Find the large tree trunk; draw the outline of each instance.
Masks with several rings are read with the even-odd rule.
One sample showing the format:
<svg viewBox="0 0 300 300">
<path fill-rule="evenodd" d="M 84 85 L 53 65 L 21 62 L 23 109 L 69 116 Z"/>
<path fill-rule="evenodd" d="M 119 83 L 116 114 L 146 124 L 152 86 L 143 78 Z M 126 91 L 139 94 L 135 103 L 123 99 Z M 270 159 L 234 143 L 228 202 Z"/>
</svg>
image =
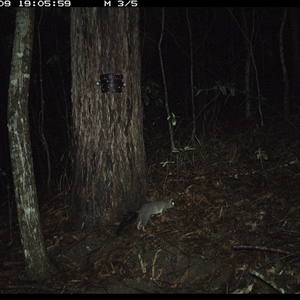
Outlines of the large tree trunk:
<svg viewBox="0 0 300 300">
<path fill-rule="evenodd" d="M 8 124 L 11 160 L 15 195 L 22 244 L 25 257 L 25 265 L 27 273 L 32 280 L 40 280 L 46 277 L 51 273 L 52 269 L 48 261 L 41 229 L 36 187 L 33 169 L 33 165 L 28 118 L 28 97 L 31 62 L 33 39 L 34 9 L 30 8 L 18 8 L 16 11 L 16 24 L 12 58 L 9 88 L 8 111 Z"/>
<path fill-rule="evenodd" d="M 140 58 L 138 28 L 139 16 L 139 10 L 130 8 L 71 8 L 72 87 L 73 119 L 73 180 L 72 195 L 75 226 L 88 228 L 113 222 L 117 220 L 126 210 L 136 208 L 144 198 L 146 182 L 145 154 L 142 127 L 142 113 L 140 87 Z M 100 80 L 100 74 L 113 74 L 122 73 L 126 84 L 122 93 L 101 94 L 101 90 L 95 83 Z"/>
</svg>

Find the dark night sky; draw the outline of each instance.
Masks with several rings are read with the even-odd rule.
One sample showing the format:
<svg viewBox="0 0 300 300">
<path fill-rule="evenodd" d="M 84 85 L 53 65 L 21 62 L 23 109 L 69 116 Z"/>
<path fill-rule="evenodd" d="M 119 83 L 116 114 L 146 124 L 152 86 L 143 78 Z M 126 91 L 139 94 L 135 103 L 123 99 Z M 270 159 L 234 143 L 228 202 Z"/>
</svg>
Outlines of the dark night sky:
<svg viewBox="0 0 300 300">
<path fill-rule="evenodd" d="M 246 49 L 244 36 L 240 30 L 246 26 L 253 38 L 252 42 L 254 56 L 257 67 L 262 96 L 268 99 L 268 105 L 281 109 L 283 93 L 282 71 L 279 54 L 279 31 L 283 14 L 283 8 L 246 8 L 243 15 L 240 8 L 231 9 L 236 19 L 234 19 L 227 8 L 188 8 L 189 18 L 192 34 L 194 61 L 194 89 L 211 89 L 218 82 L 231 86 L 240 91 L 244 91 Z M 44 99 L 45 103 L 46 131 L 48 136 L 50 148 L 60 152 L 52 157 L 54 163 L 66 150 L 69 145 L 65 135 L 57 134 L 67 131 L 66 107 L 70 107 L 70 66 L 69 9 L 47 9 L 41 14 L 41 9 L 37 9 L 36 14 L 31 90 L 29 107 L 31 118 L 31 129 L 33 149 L 38 154 L 40 146 L 37 130 L 37 117 L 40 109 L 39 62 L 39 50 L 37 34 L 39 28 L 41 43 Z M 171 111 L 188 123 L 190 116 L 190 44 L 186 8 L 165 8 L 165 30 L 163 36 L 162 51 Z M 160 86 L 158 93 L 151 96 L 164 98 L 164 93 L 157 44 L 160 38 L 162 9 L 146 7 L 141 9 L 142 82 L 150 81 Z M 6 116 L 7 94 L 14 27 L 14 9 L 0 8 L 0 42 L 2 53 L 0 60 L 1 77 L 0 92 L 1 114 L 0 118 L 1 146 L 0 168 L 9 172 L 8 143 L 6 131 Z M 284 49 L 288 72 L 291 82 L 291 91 L 294 100 L 298 91 L 292 86 L 299 86 L 296 75 L 299 70 L 295 64 L 294 58 L 295 46 L 292 39 L 293 30 L 297 28 L 299 34 L 298 8 L 288 8 L 288 16 L 284 31 Z M 217 99 L 222 107 L 220 121 L 229 116 L 228 121 L 235 115 L 243 119 L 244 110 L 243 101 L 246 96 L 238 93 L 233 98 L 221 97 Z M 165 110 L 153 100 L 145 110 L 145 119 L 165 118 Z M 209 93 L 196 99 L 196 107 L 199 109 L 215 95 Z M 257 91 L 255 75 L 252 66 L 251 71 L 251 93 L 256 97 Z"/>
<path fill-rule="evenodd" d="M 245 46 L 245 41 L 240 29 L 226 8 L 189 8 L 189 14 L 193 37 L 195 84 L 196 88 L 210 88 L 218 81 L 234 85 L 237 89 L 244 90 Z M 282 8 L 246 8 L 247 25 L 250 33 L 254 25 L 253 36 L 253 48 L 260 79 L 262 91 L 265 97 L 273 97 L 282 94 L 282 74 L 279 55 L 279 42 L 278 38 Z M 185 8 L 165 8 L 165 31 L 162 45 L 166 72 L 168 79 L 168 90 L 171 98 L 177 102 L 183 97 L 189 97 L 186 90 L 189 86 L 190 77 L 189 44 L 189 38 Z M 143 72 L 144 78 L 149 74 L 159 80 L 161 73 L 158 60 L 157 45 L 149 42 L 144 54 L 145 59 Z M 157 42 L 159 38 L 161 26 L 161 10 L 144 8 L 148 36 Z M 290 50 L 290 25 L 288 20 L 285 27 L 285 51 L 288 67 L 292 65 Z M 240 27 L 243 22 L 238 8 L 233 9 Z M 253 14 L 255 23 L 253 26 Z"/>
</svg>

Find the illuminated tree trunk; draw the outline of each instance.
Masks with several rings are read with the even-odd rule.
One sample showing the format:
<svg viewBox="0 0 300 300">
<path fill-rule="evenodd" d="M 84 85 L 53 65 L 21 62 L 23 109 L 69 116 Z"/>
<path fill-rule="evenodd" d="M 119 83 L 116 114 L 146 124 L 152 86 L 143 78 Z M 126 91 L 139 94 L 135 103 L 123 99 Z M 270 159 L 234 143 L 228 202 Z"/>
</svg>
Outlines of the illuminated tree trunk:
<svg viewBox="0 0 300 300">
<path fill-rule="evenodd" d="M 139 19 L 139 9 L 134 8 L 72 8 L 71 13 L 72 96 L 73 112 L 73 158 L 72 203 L 75 227 L 80 228 L 84 227 L 89 228 L 98 225 L 110 224 L 120 218 L 126 210 L 136 208 L 144 198 L 146 185 L 146 174 L 145 157 L 142 122 L 142 112 L 140 86 L 140 60 L 138 27 Z M 95 84 L 100 78 L 100 74 L 123 74 L 123 80 L 126 84 L 121 93 L 101 93 L 101 88 Z"/>
<path fill-rule="evenodd" d="M 18 8 L 16 11 L 16 21 L 9 87 L 8 112 L 8 125 L 10 148 L 11 161 L 15 195 L 21 238 L 25 259 L 25 267 L 30 279 L 35 280 L 41 280 L 49 276 L 52 272 L 52 268 L 49 263 L 46 252 L 41 228 L 37 195 L 33 167 L 28 118 L 28 97 L 30 74 L 33 39 L 34 9 L 30 8 Z"/>
</svg>

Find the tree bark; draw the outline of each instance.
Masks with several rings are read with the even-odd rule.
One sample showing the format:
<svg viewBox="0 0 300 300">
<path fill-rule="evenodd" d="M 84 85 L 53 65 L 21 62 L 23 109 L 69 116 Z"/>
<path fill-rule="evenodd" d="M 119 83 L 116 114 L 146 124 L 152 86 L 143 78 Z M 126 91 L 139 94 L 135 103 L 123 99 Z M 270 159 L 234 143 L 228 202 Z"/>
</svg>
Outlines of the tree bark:
<svg viewBox="0 0 300 300">
<path fill-rule="evenodd" d="M 140 58 L 138 28 L 139 16 L 139 10 L 130 8 L 71 8 L 71 52 L 73 123 L 73 165 L 72 198 L 74 222 L 75 227 L 86 228 L 112 223 L 120 218 L 127 209 L 136 209 L 144 198 L 146 185 L 146 176 L 145 155 L 142 122 L 142 113 L 140 83 Z M 100 74 L 122 74 L 127 86 L 122 89 L 122 94 L 116 93 L 101 93 L 101 88 L 95 84 L 100 80 Z"/>
<path fill-rule="evenodd" d="M 16 25 L 14 39 L 9 88 L 8 109 L 8 125 L 10 148 L 11 161 L 15 195 L 21 238 L 25 259 L 25 267 L 28 275 L 31 280 L 41 280 L 51 274 L 53 270 L 48 260 L 41 228 L 37 195 L 34 175 L 30 136 L 28 118 L 28 96 L 32 53 L 34 17 L 35 11 L 33 8 L 16 8 Z"/>
</svg>

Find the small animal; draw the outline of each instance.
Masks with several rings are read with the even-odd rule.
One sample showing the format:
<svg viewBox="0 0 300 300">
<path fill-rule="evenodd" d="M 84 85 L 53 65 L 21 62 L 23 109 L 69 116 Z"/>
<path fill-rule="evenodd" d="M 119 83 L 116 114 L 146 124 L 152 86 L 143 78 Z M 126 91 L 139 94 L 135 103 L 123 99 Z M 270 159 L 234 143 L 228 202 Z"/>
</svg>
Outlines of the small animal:
<svg viewBox="0 0 300 300">
<path fill-rule="evenodd" d="M 171 198 L 170 200 L 163 200 L 159 201 L 149 202 L 141 206 L 141 208 L 136 212 L 127 215 L 127 217 L 121 222 L 116 231 L 116 234 L 119 235 L 123 229 L 133 221 L 137 219 L 137 228 L 142 230 L 145 231 L 145 227 L 147 224 L 151 216 L 157 214 L 161 215 L 164 211 L 170 208 L 174 207 L 174 202 Z"/>
<path fill-rule="evenodd" d="M 171 200 L 166 200 L 151 202 L 147 203 L 142 206 L 138 212 L 137 223 L 137 229 L 141 229 L 141 227 L 143 231 L 145 231 L 145 227 L 147 224 L 151 216 L 157 214 L 161 215 L 164 211 L 170 208 L 174 207 L 174 202 L 171 198 Z"/>
</svg>

